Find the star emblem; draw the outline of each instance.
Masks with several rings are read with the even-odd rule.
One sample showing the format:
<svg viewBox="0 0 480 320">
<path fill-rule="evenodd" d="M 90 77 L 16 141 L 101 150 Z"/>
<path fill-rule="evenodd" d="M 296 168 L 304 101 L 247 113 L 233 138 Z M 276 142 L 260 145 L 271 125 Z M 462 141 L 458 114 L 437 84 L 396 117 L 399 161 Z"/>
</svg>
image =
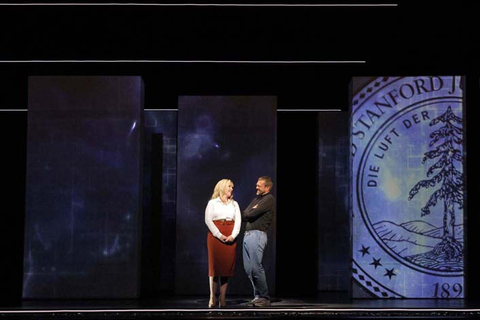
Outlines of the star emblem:
<svg viewBox="0 0 480 320">
<path fill-rule="evenodd" d="M 373 262 L 369 264 L 372 265 L 376 268 L 374 269 L 377 269 L 378 266 L 382 266 L 382 264 L 380 262 L 381 258 L 377 259 L 376 259 L 372 257 L 373 258 Z"/>
<path fill-rule="evenodd" d="M 369 252 L 369 248 L 371 247 L 366 247 L 363 245 L 362 244 L 362 249 L 361 249 L 358 251 L 362 252 L 362 257 L 366 254 L 370 254 Z"/>
<path fill-rule="evenodd" d="M 386 272 L 384 275 L 384 276 L 388 276 L 389 278 L 390 281 L 392 277 L 392 276 L 396 276 L 397 275 L 393 272 L 394 270 L 394 268 L 390 269 L 385 268 Z"/>
</svg>

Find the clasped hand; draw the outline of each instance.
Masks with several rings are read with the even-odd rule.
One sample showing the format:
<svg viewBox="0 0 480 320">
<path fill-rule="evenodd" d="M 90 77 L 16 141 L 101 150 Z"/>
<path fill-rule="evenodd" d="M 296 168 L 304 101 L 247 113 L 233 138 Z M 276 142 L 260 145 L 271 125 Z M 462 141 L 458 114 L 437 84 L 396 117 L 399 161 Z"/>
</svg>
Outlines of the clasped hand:
<svg viewBox="0 0 480 320">
<path fill-rule="evenodd" d="M 223 235 L 221 235 L 220 238 L 221 241 L 225 243 L 230 243 L 234 241 L 234 237 L 231 236 L 231 235 L 227 237 Z"/>
</svg>

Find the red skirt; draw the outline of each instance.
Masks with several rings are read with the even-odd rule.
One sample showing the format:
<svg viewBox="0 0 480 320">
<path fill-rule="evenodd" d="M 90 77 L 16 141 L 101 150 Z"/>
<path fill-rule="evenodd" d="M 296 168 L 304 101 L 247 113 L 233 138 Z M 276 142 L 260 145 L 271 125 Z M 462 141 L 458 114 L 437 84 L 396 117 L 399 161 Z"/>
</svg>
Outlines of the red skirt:
<svg viewBox="0 0 480 320">
<path fill-rule="evenodd" d="M 208 260 L 209 268 L 209 276 L 231 277 L 234 275 L 236 251 L 236 240 L 232 243 L 224 243 L 219 239 L 214 237 L 211 232 L 208 232 L 207 237 Z M 221 233 L 227 237 L 232 233 L 234 226 L 234 221 L 213 221 Z"/>
</svg>

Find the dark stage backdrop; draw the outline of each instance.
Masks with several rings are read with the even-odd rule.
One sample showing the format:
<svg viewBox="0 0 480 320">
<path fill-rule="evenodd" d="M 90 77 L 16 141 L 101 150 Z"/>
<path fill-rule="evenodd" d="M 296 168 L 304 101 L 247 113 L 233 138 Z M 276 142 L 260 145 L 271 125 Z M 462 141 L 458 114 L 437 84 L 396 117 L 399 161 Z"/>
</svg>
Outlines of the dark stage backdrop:
<svg viewBox="0 0 480 320">
<path fill-rule="evenodd" d="M 83 77 L 29 77 L 26 213 L 23 298 L 30 298 L 132 298 L 137 297 L 139 281 L 139 219 L 141 212 L 141 136 L 143 103 L 143 84 L 140 77 L 100 77 L 87 76 Z"/>
<path fill-rule="evenodd" d="M 177 111 L 155 111 L 149 110 L 145 112 L 144 143 L 143 206 L 142 235 L 142 264 L 141 273 L 142 293 L 143 297 L 155 296 L 161 293 L 165 294 L 174 292 L 175 260 L 176 196 L 177 142 Z"/>
<path fill-rule="evenodd" d="M 235 185 L 234 196 L 241 209 L 245 208 L 255 196 L 255 184 L 259 176 L 268 175 L 276 181 L 276 97 L 262 96 L 181 96 L 179 100 L 177 203 L 176 284 L 176 294 L 208 294 L 208 259 L 206 243 L 208 229 L 204 222 L 205 210 L 216 183 L 223 178 L 232 179 Z M 242 257 L 243 223 L 241 232 L 238 237 L 236 274 L 229 284 L 229 293 L 238 294 L 252 294 L 251 285 L 243 269 Z M 275 292 L 275 221 L 269 231 L 269 241 L 264 258 L 264 264 L 271 293 Z M 275 195 L 275 186 L 271 194 Z"/>
<path fill-rule="evenodd" d="M 318 268 L 318 291 L 345 291 L 349 290 L 350 229 L 348 205 L 349 159 L 349 134 L 348 130 L 349 112 L 318 112 L 318 129 L 319 133 L 318 148 L 318 237 L 318 257 L 319 261 Z"/>
</svg>

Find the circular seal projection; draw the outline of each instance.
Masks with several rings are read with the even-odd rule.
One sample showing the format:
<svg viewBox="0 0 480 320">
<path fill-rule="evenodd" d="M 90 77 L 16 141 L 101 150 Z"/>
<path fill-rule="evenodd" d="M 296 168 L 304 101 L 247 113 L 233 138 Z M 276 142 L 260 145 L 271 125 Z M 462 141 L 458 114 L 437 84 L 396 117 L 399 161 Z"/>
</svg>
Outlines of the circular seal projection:
<svg viewBox="0 0 480 320">
<path fill-rule="evenodd" d="M 463 225 L 463 190 L 464 186 L 463 165 L 463 92 L 461 88 L 461 77 L 387 77 L 375 79 L 353 96 L 352 104 L 351 131 L 352 152 L 351 156 L 352 180 L 351 186 L 352 206 L 353 263 L 368 276 L 392 292 L 403 297 L 430 298 L 444 298 L 463 297 L 463 250 L 464 246 Z M 363 285 L 356 273 L 351 272 L 355 282 L 374 296 L 382 296 Z"/>
</svg>

